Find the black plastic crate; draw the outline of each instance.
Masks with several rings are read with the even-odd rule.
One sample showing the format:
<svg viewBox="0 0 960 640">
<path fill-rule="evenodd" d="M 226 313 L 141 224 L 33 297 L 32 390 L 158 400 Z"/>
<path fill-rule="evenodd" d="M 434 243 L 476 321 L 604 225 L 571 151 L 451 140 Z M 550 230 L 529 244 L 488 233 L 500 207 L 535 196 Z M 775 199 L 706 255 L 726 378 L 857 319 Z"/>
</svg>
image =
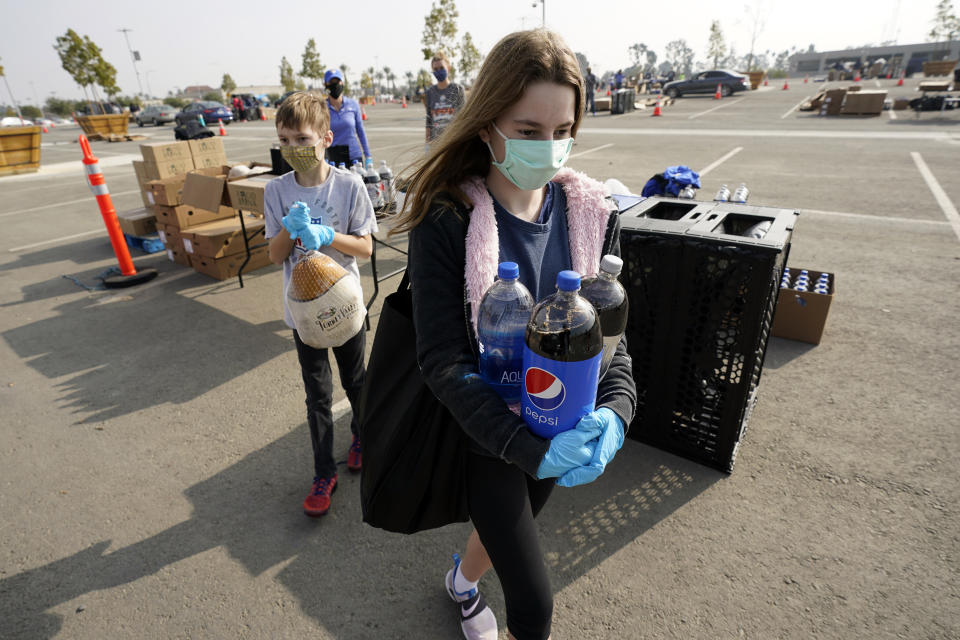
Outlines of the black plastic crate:
<svg viewBox="0 0 960 640">
<path fill-rule="evenodd" d="M 732 471 L 738 447 L 754 404 L 781 279 L 797 214 L 792 210 L 652 197 L 622 215 L 621 249 L 624 265 L 621 279 L 631 301 L 627 337 L 638 394 L 638 410 L 629 432 L 630 437 L 727 472 Z M 771 224 L 762 239 L 743 236 L 746 230 L 765 220 Z"/>
</svg>

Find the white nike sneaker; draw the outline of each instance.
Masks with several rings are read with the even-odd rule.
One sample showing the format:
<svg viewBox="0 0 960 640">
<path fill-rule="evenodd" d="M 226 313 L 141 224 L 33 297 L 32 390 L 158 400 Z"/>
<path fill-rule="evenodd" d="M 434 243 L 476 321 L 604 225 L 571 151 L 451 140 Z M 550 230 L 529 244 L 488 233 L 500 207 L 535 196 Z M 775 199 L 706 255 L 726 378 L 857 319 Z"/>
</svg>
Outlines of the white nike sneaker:
<svg viewBox="0 0 960 640">
<path fill-rule="evenodd" d="M 495 616 L 480 593 L 475 588 L 465 592 L 457 592 L 454 586 L 454 576 L 461 559 L 457 553 L 453 557 L 455 565 L 445 576 L 445 586 L 450 597 L 457 602 L 461 625 L 464 636 L 467 640 L 498 640 L 498 630 Z"/>
</svg>

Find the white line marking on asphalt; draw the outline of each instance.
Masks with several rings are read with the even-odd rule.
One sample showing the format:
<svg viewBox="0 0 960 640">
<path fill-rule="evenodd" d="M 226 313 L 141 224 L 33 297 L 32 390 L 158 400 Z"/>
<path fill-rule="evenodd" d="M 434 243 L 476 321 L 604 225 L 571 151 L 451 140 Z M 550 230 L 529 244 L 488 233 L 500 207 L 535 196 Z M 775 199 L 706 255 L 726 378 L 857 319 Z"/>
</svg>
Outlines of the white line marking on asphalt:
<svg viewBox="0 0 960 640">
<path fill-rule="evenodd" d="M 579 130 L 579 134 L 604 135 L 665 136 L 708 137 L 721 137 L 808 138 L 812 139 L 827 138 L 849 138 L 861 140 L 897 140 L 952 141 L 951 133 L 944 131 L 913 131 L 903 132 L 842 130 L 838 131 L 787 129 L 747 129 L 727 130 L 723 129 L 639 128 L 635 129 L 619 128 L 588 128 Z"/>
<path fill-rule="evenodd" d="M 44 241 L 9 249 L 9 252 L 13 253 L 45 245 L 58 243 L 64 241 L 96 234 L 102 234 L 106 233 L 106 229 L 102 229 L 93 230 L 59 238 L 51 239 Z"/>
<path fill-rule="evenodd" d="M 874 80 L 876 86 L 879 88 L 882 86 L 878 78 Z"/>
<path fill-rule="evenodd" d="M 725 102 L 725 103 L 704 111 L 688 116 L 688 119 L 694 119 L 698 117 L 725 107 L 734 104 L 741 102 L 743 98 L 733 100 Z"/>
<path fill-rule="evenodd" d="M 737 147 L 732 150 L 700 171 L 699 174 L 701 177 L 707 174 L 727 160 L 731 158 L 738 153 L 742 151 L 743 147 Z"/>
<path fill-rule="evenodd" d="M 586 155 L 590 153 L 614 146 L 614 143 L 609 143 L 600 146 L 589 149 L 570 155 L 569 158 L 570 159 Z"/>
<path fill-rule="evenodd" d="M 890 119 L 894 120 L 898 118 L 895 111 L 891 108 L 888 112 L 889 116 Z"/>
<path fill-rule="evenodd" d="M 939 226 L 948 226 L 949 222 L 938 220 L 930 220 L 909 218 L 892 216 L 881 216 L 877 215 L 845 212 L 809 209 L 799 209 L 800 215 L 810 214 L 862 219 L 881 222 L 888 222 L 910 224 L 919 224 Z"/>
<path fill-rule="evenodd" d="M 44 205 L 32 208 L 9 212 L 0 213 L 0 218 L 9 216 L 18 215 L 46 209 L 87 202 L 97 203 L 92 195 L 85 198 Z M 110 194 L 112 198 L 139 193 L 139 189 L 135 190 L 125 191 Z"/>
<path fill-rule="evenodd" d="M 789 110 L 781 116 L 781 119 L 785 119 L 801 106 L 807 99 L 805 98 L 795 105 Z"/>
<path fill-rule="evenodd" d="M 920 173 L 926 182 L 958 238 L 960 240 L 960 214 L 940 185 L 921 156 L 918 152 L 911 152 L 911 155 Z"/>
</svg>

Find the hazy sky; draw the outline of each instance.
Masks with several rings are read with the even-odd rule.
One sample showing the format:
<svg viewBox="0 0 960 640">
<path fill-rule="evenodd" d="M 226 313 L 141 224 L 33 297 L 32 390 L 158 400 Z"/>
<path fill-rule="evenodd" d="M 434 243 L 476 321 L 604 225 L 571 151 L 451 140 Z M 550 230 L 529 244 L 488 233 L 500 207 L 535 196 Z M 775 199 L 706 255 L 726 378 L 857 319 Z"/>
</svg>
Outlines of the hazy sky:
<svg viewBox="0 0 960 640">
<path fill-rule="evenodd" d="M 39 4 L 6 0 L 0 6 L 0 59 L 17 102 L 31 104 L 54 95 L 79 98 L 82 94 L 62 68 L 52 45 L 69 27 L 94 40 L 118 71 L 118 84 L 125 95 L 140 91 L 121 28 L 129 28 L 130 45 L 141 53 L 140 75 L 144 90 L 162 96 L 175 87 L 206 84 L 217 87 L 226 72 L 240 85 L 279 84 L 279 61 L 285 55 L 297 71 L 306 40 L 315 37 L 324 66 L 349 65 L 348 79 L 358 79 L 361 68 L 390 66 L 400 79 L 404 71 L 427 67 L 420 54 L 420 37 L 432 0 L 283 1 L 231 0 L 224 2 L 53 0 Z M 823 51 L 891 39 L 907 44 L 925 41 L 937 0 L 739 0 L 664 2 L 617 0 L 546 0 L 546 26 L 560 32 L 574 50 L 586 54 L 596 73 L 630 65 L 628 46 L 642 41 L 662 58 L 665 43 L 684 37 L 700 59 L 704 58 L 711 20 L 719 20 L 726 39 L 740 53 L 748 53 L 753 22 L 746 9 L 759 9 L 764 25 L 756 44 L 756 51 L 813 45 Z M 541 25 L 541 4 L 532 0 L 458 0 L 460 34 L 469 31 L 482 54 L 510 31 Z M 0 102 L 10 102 L 5 86 L 0 85 Z"/>
</svg>

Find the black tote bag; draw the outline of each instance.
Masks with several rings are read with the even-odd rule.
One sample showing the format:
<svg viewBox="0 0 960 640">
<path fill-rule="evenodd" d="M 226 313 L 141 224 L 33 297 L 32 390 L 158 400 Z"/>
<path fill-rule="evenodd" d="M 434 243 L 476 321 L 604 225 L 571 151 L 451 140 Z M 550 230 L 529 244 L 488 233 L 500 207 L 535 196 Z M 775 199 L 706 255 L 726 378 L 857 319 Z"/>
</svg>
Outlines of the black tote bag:
<svg viewBox="0 0 960 640">
<path fill-rule="evenodd" d="M 416 361 L 416 342 L 412 314 L 412 299 L 406 272 L 398 290 L 385 298 L 373 343 L 360 404 L 360 438 L 363 448 L 363 462 L 361 474 L 361 505 L 364 522 L 378 528 L 400 533 L 412 533 L 468 520 L 464 468 L 466 437 L 456 421 L 425 384 Z"/>
</svg>

